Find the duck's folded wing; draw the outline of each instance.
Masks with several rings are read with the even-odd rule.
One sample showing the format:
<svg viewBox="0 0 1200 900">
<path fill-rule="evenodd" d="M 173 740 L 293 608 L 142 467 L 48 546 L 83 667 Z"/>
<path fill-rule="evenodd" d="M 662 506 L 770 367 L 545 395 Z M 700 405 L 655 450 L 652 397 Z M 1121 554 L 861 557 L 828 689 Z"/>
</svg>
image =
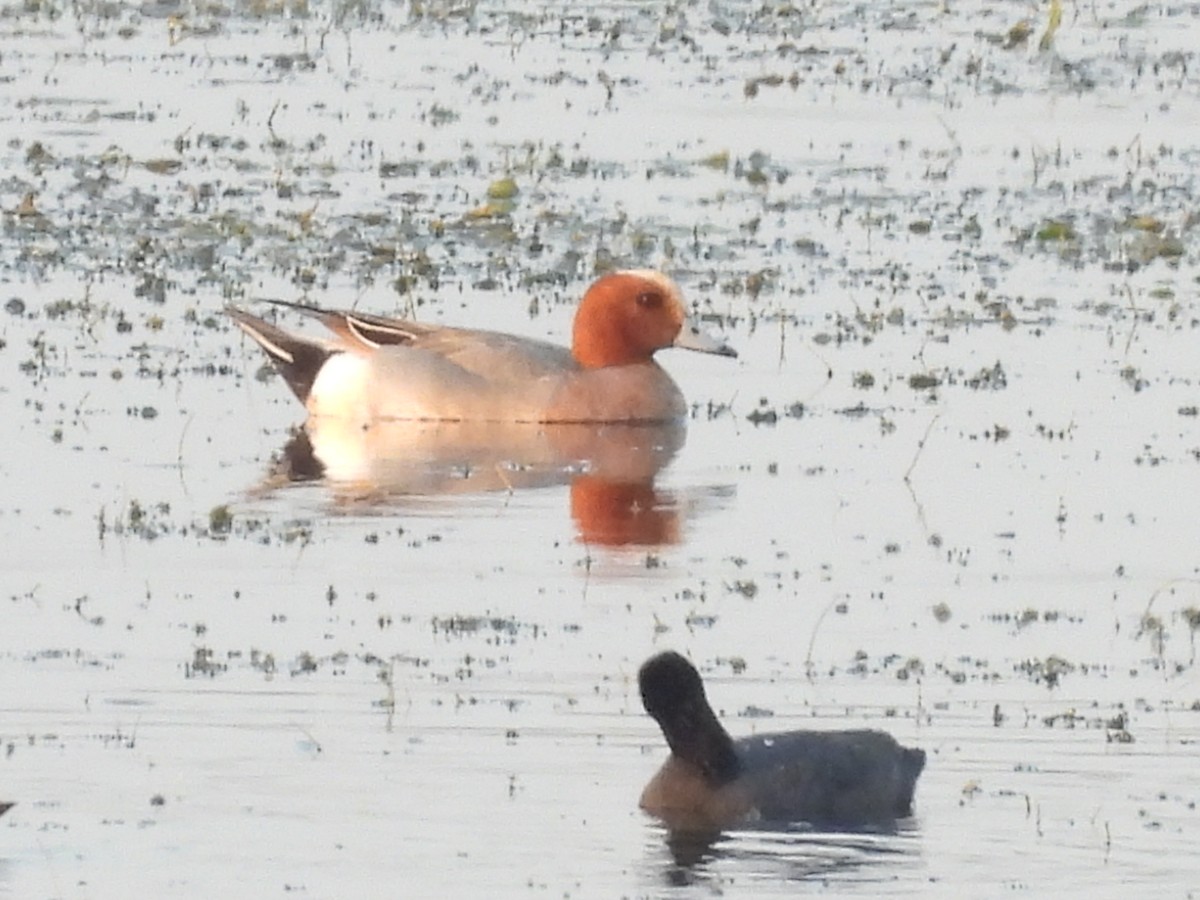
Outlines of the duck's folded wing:
<svg viewBox="0 0 1200 900">
<path fill-rule="evenodd" d="M 389 347 L 410 347 L 433 353 L 475 375 L 486 377 L 491 384 L 522 382 L 547 376 L 559 375 L 579 369 L 578 364 L 567 348 L 545 341 L 497 332 L 422 323 L 411 320 L 391 318 L 350 310 L 327 310 L 310 305 L 283 301 L 271 301 L 316 318 L 338 337 L 345 349 L 357 352 L 368 352 Z"/>
<path fill-rule="evenodd" d="M 326 326 L 341 333 L 340 326 L 344 326 L 347 336 L 372 347 L 400 345 L 413 345 L 432 334 L 442 330 L 455 330 L 408 320 L 387 318 L 359 312 L 349 311 L 336 314 L 341 321 L 335 324 L 323 319 Z"/>
<path fill-rule="evenodd" d="M 354 351 L 367 351 L 390 345 L 410 345 L 429 333 L 440 330 L 440 326 L 428 325 L 409 320 L 389 318 L 351 310 L 332 310 L 305 303 L 270 298 L 269 303 L 295 311 L 318 320 L 339 339 L 344 349 Z"/>
<path fill-rule="evenodd" d="M 434 327 L 426 330 L 412 341 L 411 346 L 437 354 L 468 372 L 484 377 L 493 385 L 521 383 L 549 376 L 559 376 L 578 370 L 578 365 L 567 348 L 547 342 L 496 332 L 440 327 Z"/>
</svg>

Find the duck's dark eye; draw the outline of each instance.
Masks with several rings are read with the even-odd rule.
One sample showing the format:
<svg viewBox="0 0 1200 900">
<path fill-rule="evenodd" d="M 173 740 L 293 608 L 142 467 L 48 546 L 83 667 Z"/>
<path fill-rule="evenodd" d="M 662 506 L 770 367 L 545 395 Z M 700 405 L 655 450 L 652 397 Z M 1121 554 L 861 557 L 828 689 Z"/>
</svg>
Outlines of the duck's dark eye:
<svg viewBox="0 0 1200 900">
<path fill-rule="evenodd" d="M 637 297 L 638 306 L 648 309 L 655 309 L 661 306 L 663 302 L 663 296 L 660 291 L 651 290 L 640 293 Z"/>
</svg>

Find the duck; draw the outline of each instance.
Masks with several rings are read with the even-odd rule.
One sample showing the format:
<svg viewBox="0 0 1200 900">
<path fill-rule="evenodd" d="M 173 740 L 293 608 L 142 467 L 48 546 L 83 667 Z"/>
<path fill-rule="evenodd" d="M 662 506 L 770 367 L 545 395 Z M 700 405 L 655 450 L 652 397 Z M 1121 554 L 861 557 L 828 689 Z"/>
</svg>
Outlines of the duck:
<svg viewBox="0 0 1200 900">
<path fill-rule="evenodd" d="M 271 301 L 318 319 L 333 335 L 325 339 L 293 334 L 236 306 L 226 307 L 227 315 L 262 348 L 311 417 L 338 417 L 365 424 L 383 420 L 458 421 L 532 423 L 658 423 L 681 420 L 688 410 L 681 390 L 654 358 L 656 351 L 674 346 L 734 358 L 732 347 L 700 330 L 688 315 L 680 289 L 666 274 L 652 270 L 621 270 L 603 275 L 587 289 L 575 314 L 570 348 L 539 340 L 492 331 L 428 324 L 284 301 Z"/>
<path fill-rule="evenodd" d="M 0 816 L 2 816 L 10 809 L 16 804 L 11 802 L 6 802 L 0 801 Z"/>
<path fill-rule="evenodd" d="M 915 784 L 926 763 L 924 750 L 902 747 L 892 736 L 879 730 L 795 731 L 756 735 L 734 740 L 719 721 L 708 702 L 700 674 L 687 658 L 670 650 L 651 657 L 639 668 L 638 684 L 645 711 L 659 724 L 671 754 L 644 788 L 639 807 L 679 833 L 706 833 L 754 823 L 803 824 L 816 828 L 855 829 L 890 826 L 912 815 Z"/>
</svg>

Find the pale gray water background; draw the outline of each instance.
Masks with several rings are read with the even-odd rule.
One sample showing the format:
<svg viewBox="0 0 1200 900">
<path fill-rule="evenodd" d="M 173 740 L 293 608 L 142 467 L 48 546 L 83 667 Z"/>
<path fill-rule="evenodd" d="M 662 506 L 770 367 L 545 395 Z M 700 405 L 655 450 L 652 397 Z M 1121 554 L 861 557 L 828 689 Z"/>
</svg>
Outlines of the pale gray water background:
<svg viewBox="0 0 1200 900">
<path fill-rule="evenodd" d="M 0 799 L 19 802 L 0 822 L 0 897 L 435 896 L 1196 896 L 1200 891 L 1200 685 L 1194 659 L 1200 616 L 1200 389 L 1197 172 L 1200 167 L 1200 10 L 1191 3 L 1070 4 L 1046 50 L 1047 6 L 1021 3 L 761 4 L 2 4 L 0 9 L 0 409 L 7 437 L 0 463 Z M 737 362 L 674 352 L 662 357 L 696 407 L 686 443 L 655 483 L 680 529 L 677 543 L 620 549 L 581 544 L 565 486 L 450 496 L 380 496 L 361 485 L 262 486 L 301 409 L 219 312 L 223 304 L 277 296 L 566 339 L 573 303 L 599 266 L 661 266 L 743 354 Z M 733 731 L 880 726 L 929 753 L 913 819 L 892 836 L 729 832 L 698 861 L 678 861 L 635 799 L 666 753 L 636 694 L 636 666 L 666 646 L 690 654 Z M 510 176 L 520 188 L 511 207 L 485 208 L 488 186 Z"/>
</svg>

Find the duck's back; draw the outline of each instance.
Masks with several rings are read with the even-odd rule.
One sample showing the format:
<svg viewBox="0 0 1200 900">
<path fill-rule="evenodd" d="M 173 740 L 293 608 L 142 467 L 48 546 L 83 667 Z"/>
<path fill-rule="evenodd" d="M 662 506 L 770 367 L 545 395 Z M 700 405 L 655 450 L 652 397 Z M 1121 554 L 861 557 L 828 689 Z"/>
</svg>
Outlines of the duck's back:
<svg viewBox="0 0 1200 900">
<path fill-rule="evenodd" d="M 565 374 L 580 369 L 569 349 L 549 342 L 505 333 L 446 327 L 430 328 L 412 340 L 408 347 L 436 355 L 472 374 L 499 384 L 525 383 L 542 377 Z"/>
<path fill-rule="evenodd" d="M 889 734 L 871 730 L 829 732 L 801 731 L 753 736 L 735 742 L 743 773 L 738 780 L 747 792 L 759 817 L 769 821 L 802 821 L 831 825 L 857 825 L 885 822 L 910 815 L 915 783 L 925 764 L 925 751 L 902 747 Z"/>
</svg>

